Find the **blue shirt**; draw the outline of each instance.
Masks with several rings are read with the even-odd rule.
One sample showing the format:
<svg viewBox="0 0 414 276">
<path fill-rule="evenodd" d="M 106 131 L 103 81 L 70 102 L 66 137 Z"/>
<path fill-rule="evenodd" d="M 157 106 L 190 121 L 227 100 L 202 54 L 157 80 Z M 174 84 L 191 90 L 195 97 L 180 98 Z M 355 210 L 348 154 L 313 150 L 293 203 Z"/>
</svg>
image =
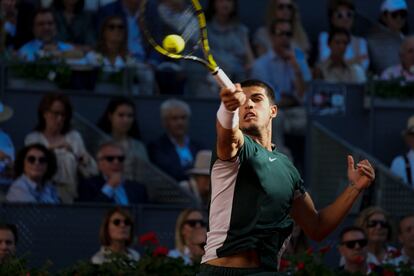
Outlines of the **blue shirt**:
<svg viewBox="0 0 414 276">
<path fill-rule="evenodd" d="M 40 203 L 57 204 L 61 202 L 58 197 L 56 188 L 49 182 L 44 183 L 44 185 L 40 186 L 36 183 L 23 174 L 13 182 L 7 194 L 6 199 L 7 201 L 12 202 L 36 203 Z"/>
<path fill-rule="evenodd" d="M 144 61 L 145 59 L 145 53 L 143 45 L 142 36 L 141 32 L 138 25 L 138 14 L 130 14 L 125 8 L 126 19 L 128 27 L 128 49 L 131 54 L 138 60 L 140 61 Z"/>
<path fill-rule="evenodd" d="M 101 188 L 101 192 L 108 196 L 109 198 L 113 198 L 116 203 L 120 205 L 128 205 L 129 203 L 129 201 L 124 187 L 123 186 L 123 182 L 115 188 L 111 186 L 107 183 Z"/>
<path fill-rule="evenodd" d="M 282 94 L 295 95 L 294 87 L 295 73 L 293 67 L 286 61 L 280 57 L 272 50 L 271 50 L 259 58 L 255 61 L 252 68 L 251 77 L 260 80 L 264 81 L 272 87 L 275 92 L 276 103 L 280 100 Z M 294 52 L 295 56 L 301 70 L 304 81 L 311 81 L 311 73 L 307 63 L 305 54 L 298 48 L 294 48 Z"/>
<path fill-rule="evenodd" d="M 33 39 L 35 40 L 30 41 L 21 47 L 18 52 L 19 56 L 23 58 L 23 59 L 27 61 L 32 62 L 39 58 L 39 51 L 43 49 L 43 42 L 37 39 Z M 69 51 L 74 49 L 74 47 L 70 44 L 69 44 L 57 41 L 59 42 L 56 42 L 57 46 L 57 50 L 61 52 Z"/>
<path fill-rule="evenodd" d="M 170 137 L 170 139 L 174 145 L 175 147 L 175 149 L 179 157 L 180 161 L 182 167 L 187 167 L 192 165 L 193 161 L 193 156 L 191 152 L 190 146 L 189 139 L 188 137 L 185 137 L 183 146 L 178 145 L 172 137 Z"/>
</svg>

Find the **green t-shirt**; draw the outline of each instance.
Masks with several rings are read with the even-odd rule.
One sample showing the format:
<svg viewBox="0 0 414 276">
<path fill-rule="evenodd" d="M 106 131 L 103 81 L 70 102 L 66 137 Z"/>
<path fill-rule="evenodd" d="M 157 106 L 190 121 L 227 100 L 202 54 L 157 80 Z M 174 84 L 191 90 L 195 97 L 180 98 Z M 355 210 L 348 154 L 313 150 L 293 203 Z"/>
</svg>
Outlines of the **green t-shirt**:
<svg viewBox="0 0 414 276">
<path fill-rule="evenodd" d="M 248 250 L 253 249 L 258 252 L 262 265 L 276 271 L 284 242 L 291 234 L 293 222 L 289 215 L 294 198 L 305 193 L 302 180 L 296 168 L 286 156 L 276 150 L 270 151 L 254 141 L 248 136 L 244 135 L 244 143 L 235 161 L 222 161 L 216 157 L 212 159 L 211 182 L 211 199 L 209 209 L 209 230 L 207 236 L 206 252 L 203 258 L 203 262 L 220 257 L 228 256 Z"/>
</svg>

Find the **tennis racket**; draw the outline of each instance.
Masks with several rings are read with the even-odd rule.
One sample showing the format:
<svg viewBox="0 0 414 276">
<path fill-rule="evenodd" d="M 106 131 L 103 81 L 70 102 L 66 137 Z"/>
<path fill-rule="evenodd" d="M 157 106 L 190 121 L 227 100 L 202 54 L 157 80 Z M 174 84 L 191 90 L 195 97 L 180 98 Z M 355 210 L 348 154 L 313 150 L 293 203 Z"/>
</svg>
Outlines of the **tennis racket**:
<svg viewBox="0 0 414 276">
<path fill-rule="evenodd" d="M 217 64 L 210 51 L 207 34 L 206 20 L 201 5 L 198 0 L 141 0 L 139 20 L 141 28 L 145 37 L 151 46 L 159 53 L 172 59 L 181 59 L 195 61 L 205 66 L 211 73 L 221 88 L 222 87 L 228 88 L 235 90 L 234 84 Z M 167 36 L 172 35 L 179 35 L 182 39 L 180 45 L 184 47 L 178 51 L 167 49 L 163 45 Z"/>
</svg>

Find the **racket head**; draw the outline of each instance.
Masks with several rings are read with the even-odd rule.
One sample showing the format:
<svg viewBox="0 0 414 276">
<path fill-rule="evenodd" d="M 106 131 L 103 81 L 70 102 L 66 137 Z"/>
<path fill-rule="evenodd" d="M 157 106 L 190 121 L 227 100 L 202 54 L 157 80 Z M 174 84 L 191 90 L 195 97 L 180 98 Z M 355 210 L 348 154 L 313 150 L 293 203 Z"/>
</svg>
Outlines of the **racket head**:
<svg viewBox="0 0 414 276">
<path fill-rule="evenodd" d="M 218 68 L 210 51 L 207 34 L 207 29 L 205 16 L 202 10 L 202 7 L 198 0 L 142 0 L 140 7 L 140 14 L 139 18 L 142 31 L 149 44 L 158 52 L 163 55 L 173 59 L 185 59 L 195 61 L 200 63 L 207 67 L 212 72 L 216 72 Z M 178 35 L 184 40 L 185 44 L 183 51 L 179 53 L 170 52 L 163 47 L 163 40 L 170 34 Z M 154 20 L 160 21 L 155 24 Z"/>
</svg>

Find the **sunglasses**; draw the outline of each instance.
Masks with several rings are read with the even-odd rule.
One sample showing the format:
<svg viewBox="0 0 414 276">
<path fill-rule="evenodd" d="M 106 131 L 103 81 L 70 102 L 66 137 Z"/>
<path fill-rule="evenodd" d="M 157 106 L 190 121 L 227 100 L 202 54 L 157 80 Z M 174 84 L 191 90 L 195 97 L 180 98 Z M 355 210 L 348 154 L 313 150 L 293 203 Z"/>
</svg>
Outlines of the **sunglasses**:
<svg viewBox="0 0 414 276">
<path fill-rule="evenodd" d="M 39 164 L 46 164 L 47 162 L 47 158 L 45 157 L 28 156 L 27 156 L 26 159 L 30 164 L 35 164 L 37 162 Z"/>
<path fill-rule="evenodd" d="M 277 7 L 278 10 L 283 10 L 285 9 L 291 11 L 293 10 L 293 5 L 291 4 L 278 4 Z"/>
<path fill-rule="evenodd" d="M 277 31 L 275 32 L 276 36 L 284 36 L 288 38 L 291 38 L 293 35 L 294 34 L 290 31 Z"/>
<path fill-rule="evenodd" d="M 109 30 L 116 30 L 114 29 L 120 30 L 124 30 L 124 25 L 120 24 L 108 24 L 107 27 Z"/>
<path fill-rule="evenodd" d="M 393 19 L 397 19 L 398 17 L 402 19 L 405 19 L 407 16 L 407 11 L 403 10 L 399 10 L 401 11 L 395 11 L 390 13 L 390 14 Z"/>
<path fill-rule="evenodd" d="M 114 219 L 112 222 L 112 224 L 116 226 L 120 226 L 121 225 L 121 221 L 125 226 L 130 226 L 132 225 L 132 221 L 129 219 L 123 219 L 125 220 L 119 219 Z"/>
<path fill-rule="evenodd" d="M 375 226 L 380 225 L 381 228 L 388 228 L 389 224 L 385 221 L 379 220 L 370 220 L 372 221 L 368 221 L 367 226 L 367 227 L 372 228 L 377 227 Z"/>
<path fill-rule="evenodd" d="M 110 163 L 114 162 L 116 159 L 119 163 L 123 163 L 125 159 L 125 156 L 108 156 L 110 155 L 101 157 L 101 160 L 104 160 Z"/>
<path fill-rule="evenodd" d="M 345 12 L 337 12 L 335 13 L 335 17 L 338 19 L 350 19 L 354 17 L 354 12 L 352 11 L 345 11 L 347 12 L 343 11 Z"/>
<path fill-rule="evenodd" d="M 205 227 L 206 226 L 206 222 L 200 219 L 199 220 L 195 219 L 188 219 L 190 220 L 186 220 L 184 223 L 188 225 L 193 228 L 196 227 L 197 224 L 201 226 L 201 227 Z"/>
<path fill-rule="evenodd" d="M 353 240 L 341 242 L 341 245 L 345 245 L 346 247 L 350 249 L 354 249 L 356 246 L 358 244 L 360 248 L 367 246 L 368 240 L 366 239 L 361 239 L 357 240 Z"/>
</svg>

